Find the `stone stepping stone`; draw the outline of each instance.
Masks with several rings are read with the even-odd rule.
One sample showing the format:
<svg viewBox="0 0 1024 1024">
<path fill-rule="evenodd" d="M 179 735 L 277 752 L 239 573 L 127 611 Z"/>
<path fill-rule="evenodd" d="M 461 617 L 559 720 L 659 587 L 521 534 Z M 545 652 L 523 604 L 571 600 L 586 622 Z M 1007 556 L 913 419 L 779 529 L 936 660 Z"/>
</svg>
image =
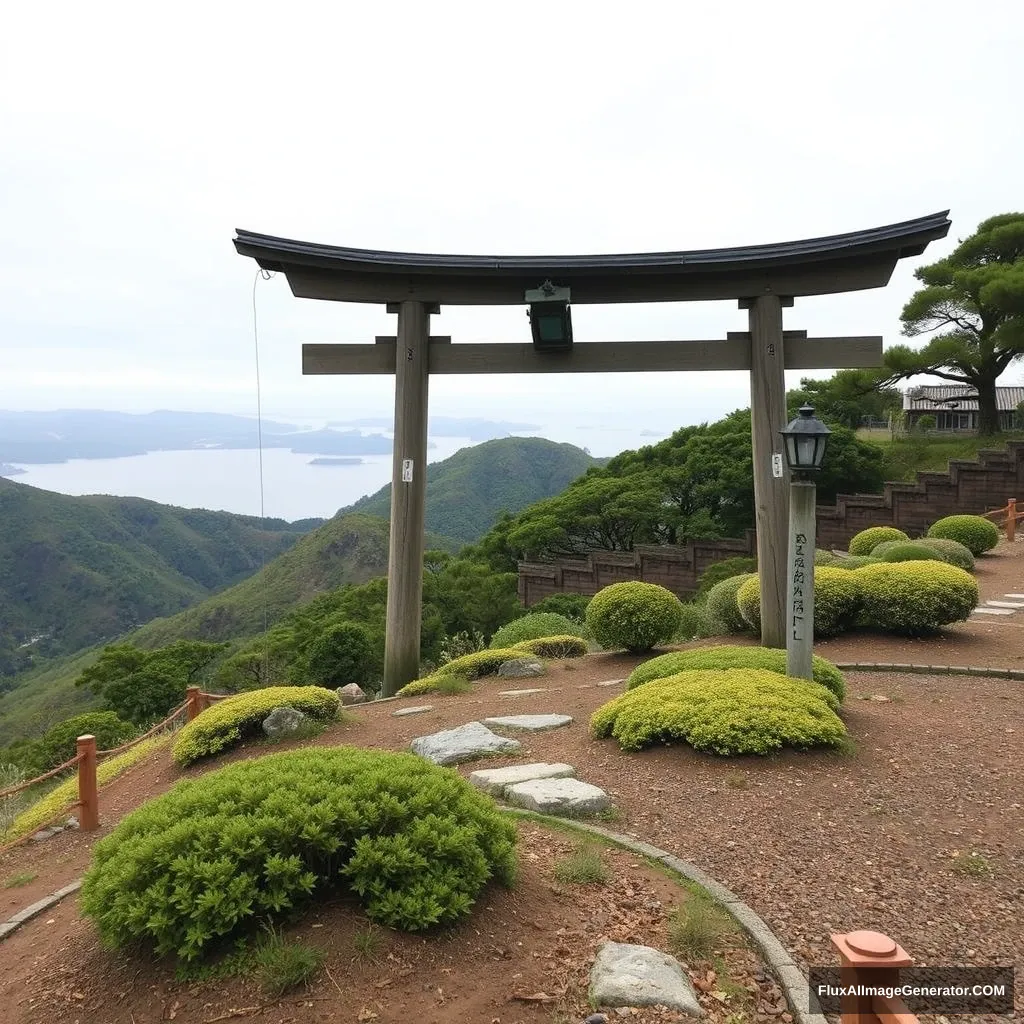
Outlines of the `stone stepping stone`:
<svg viewBox="0 0 1024 1024">
<path fill-rule="evenodd" d="M 527 689 L 522 689 L 499 691 L 498 695 L 503 696 L 520 696 L 533 694 L 547 692 L 547 688 L 529 688 Z"/>
<path fill-rule="evenodd" d="M 471 722 L 463 726 L 412 739 L 411 746 L 413 752 L 438 765 L 452 765 L 491 754 L 512 753 L 522 748 L 519 741 L 499 736 L 480 722 Z"/>
<path fill-rule="evenodd" d="M 501 796 L 509 786 L 519 783 L 539 779 L 565 778 L 575 776 L 574 766 L 562 763 L 534 763 L 495 769 L 476 770 L 469 775 L 469 781 L 475 787 L 495 796 Z"/>
<path fill-rule="evenodd" d="M 974 609 L 972 614 L 982 614 L 1006 616 L 1014 614 L 1014 610 L 1009 608 L 999 608 L 979 606 Z"/>
<path fill-rule="evenodd" d="M 423 706 L 417 706 L 402 708 L 397 710 L 392 713 L 392 717 L 404 717 L 432 711 L 434 706 L 428 705 Z"/>
<path fill-rule="evenodd" d="M 1004 595 L 1006 598 L 1013 599 L 1017 599 L 1024 600 L 1024 594 L 1016 593 L 1011 593 Z"/>
<path fill-rule="evenodd" d="M 590 977 L 590 997 L 593 1005 L 611 1007 L 634 1007 L 663 1005 L 694 1017 L 703 1017 L 705 1013 L 688 978 L 676 959 L 652 947 L 624 943 L 606 942 L 599 949 Z"/>
<path fill-rule="evenodd" d="M 547 731 L 569 725 L 573 722 L 573 717 L 562 714 L 536 714 L 534 715 L 520 715 L 493 717 L 483 719 L 483 724 L 491 728 L 500 728 L 533 732 Z"/>
<path fill-rule="evenodd" d="M 1017 609 L 1024 608 L 1024 603 L 1018 602 L 999 600 L 989 600 L 985 602 L 988 607 L 998 608 Z"/>
<path fill-rule="evenodd" d="M 613 679 L 615 680 L 610 680 L 598 682 L 594 685 L 601 687 L 609 687 L 618 685 L 622 685 L 625 681 L 624 679 Z"/>
<path fill-rule="evenodd" d="M 573 778 L 536 779 L 509 785 L 505 791 L 505 797 L 510 803 L 536 812 L 557 815 L 592 814 L 602 811 L 611 804 L 610 797 L 600 788 Z"/>
</svg>

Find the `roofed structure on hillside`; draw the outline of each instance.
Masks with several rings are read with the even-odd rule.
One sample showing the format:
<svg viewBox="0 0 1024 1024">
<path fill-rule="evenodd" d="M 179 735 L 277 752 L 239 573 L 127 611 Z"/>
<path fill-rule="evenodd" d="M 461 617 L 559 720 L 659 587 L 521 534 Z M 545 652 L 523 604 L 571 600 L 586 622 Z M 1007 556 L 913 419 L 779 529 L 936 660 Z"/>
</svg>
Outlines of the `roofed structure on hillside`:
<svg viewBox="0 0 1024 1024">
<path fill-rule="evenodd" d="M 907 429 L 912 429 L 920 424 L 921 417 L 929 415 L 935 417 L 935 429 L 947 431 L 972 431 L 977 429 L 979 407 L 977 390 L 972 385 L 938 385 L 912 387 L 903 392 L 903 410 Z M 996 387 L 996 398 L 1001 429 L 1013 429 L 1016 410 L 1024 400 L 1024 387 L 1008 387 Z"/>
</svg>

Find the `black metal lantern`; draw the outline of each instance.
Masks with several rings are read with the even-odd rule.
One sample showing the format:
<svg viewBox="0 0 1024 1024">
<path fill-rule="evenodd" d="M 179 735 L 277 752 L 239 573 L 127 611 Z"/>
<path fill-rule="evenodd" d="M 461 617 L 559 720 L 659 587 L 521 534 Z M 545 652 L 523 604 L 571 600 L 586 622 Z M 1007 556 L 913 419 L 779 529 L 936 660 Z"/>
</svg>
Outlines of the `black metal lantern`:
<svg viewBox="0 0 1024 1024">
<path fill-rule="evenodd" d="M 780 433 L 784 439 L 787 462 L 790 470 L 796 474 L 807 474 L 819 471 L 822 465 L 829 436 L 831 432 L 821 421 L 814 416 L 814 408 L 808 405 L 799 408 L 799 415 Z"/>
<path fill-rule="evenodd" d="M 536 349 L 543 351 L 563 351 L 570 348 L 573 340 L 571 318 L 571 311 L 569 307 L 570 288 L 556 286 L 549 280 L 538 288 L 527 290 L 525 294 L 525 300 L 530 303 L 529 314 L 533 343 Z"/>
</svg>

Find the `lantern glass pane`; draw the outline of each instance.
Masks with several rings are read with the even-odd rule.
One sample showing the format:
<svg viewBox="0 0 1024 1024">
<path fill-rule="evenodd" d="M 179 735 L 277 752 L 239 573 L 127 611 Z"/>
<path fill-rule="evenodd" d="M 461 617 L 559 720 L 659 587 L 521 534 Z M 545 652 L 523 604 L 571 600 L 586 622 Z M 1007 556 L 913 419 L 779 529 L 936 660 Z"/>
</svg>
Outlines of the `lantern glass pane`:
<svg viewBox="0 0 1024 1024">
<path fill-rule="evenodd" d="M 538 334 L 541 341 L 559 342 L 565 339 L 562 317 L 559 313 L 552 315 L 542 315 L 538 317 Z"/>
<path fill-rule="evenodd" d="M 813 436 L 804 436 L 797 439 L 796 465 L 800 468 L 807 468 L 815 466 L 815 452 L 817 444 L 816 438 Z"/>
<path fill-rule="evenodd" d="M 790 435 L 785 435 L 784 440 L 786 448 L 786 453 L 787 463 L 790 468 L 795 468 L 797 464 L 796 446 L 794 437 Z"/>
</svg>

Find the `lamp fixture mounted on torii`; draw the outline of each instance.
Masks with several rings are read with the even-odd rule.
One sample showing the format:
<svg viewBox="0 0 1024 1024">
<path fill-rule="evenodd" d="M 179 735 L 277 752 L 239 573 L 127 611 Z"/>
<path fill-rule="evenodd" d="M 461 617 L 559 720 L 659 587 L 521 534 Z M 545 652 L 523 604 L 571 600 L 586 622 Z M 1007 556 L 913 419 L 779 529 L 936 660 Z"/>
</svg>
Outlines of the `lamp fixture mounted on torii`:
<svg viewBox="0 0 1024 1024">
<path fill-rule="evenodd" d="M 302 345 L 303 374 L 395 374 L 395 424 L 384 686 L 387 696 L 418 675 L 422 590 L 428 374 L 748 370 L 750 374 L 757 544 L 762 598 L 762 644 L 785 647 L 788 488 L 778 440 L 787 421 L 784 371 L 876 366 L 881 363 L 882 339 L 876 336 L 808 338 L 805 331 L 783 331 L 782 310 L 797 298 L 886 286 L 899 259 L 920 255 L 931 241 L 945 237 L 950 227 L 947 210 L 929 216 L 868 230 L 799 241 L 723 249 L 612 255 L 536 256 L 474 256 L 401 253 L 321 245 L 238 230 L 233 244 L 240 254 L 254 258 L 262 269 L 284 273 L 295 297 L 382 304 L 397 317 L 397 334 L 366 343 Z M 749 331 L 727 333 L 724 339 L 580 342 L 573 339 L 569 300 L 577 304 L 737 300 L 748 312 Z M 533 343 L 453 344 L 450 337 L 430 336 L 428 319 L 444 305 L 527 305 Z"/>
</svg>

